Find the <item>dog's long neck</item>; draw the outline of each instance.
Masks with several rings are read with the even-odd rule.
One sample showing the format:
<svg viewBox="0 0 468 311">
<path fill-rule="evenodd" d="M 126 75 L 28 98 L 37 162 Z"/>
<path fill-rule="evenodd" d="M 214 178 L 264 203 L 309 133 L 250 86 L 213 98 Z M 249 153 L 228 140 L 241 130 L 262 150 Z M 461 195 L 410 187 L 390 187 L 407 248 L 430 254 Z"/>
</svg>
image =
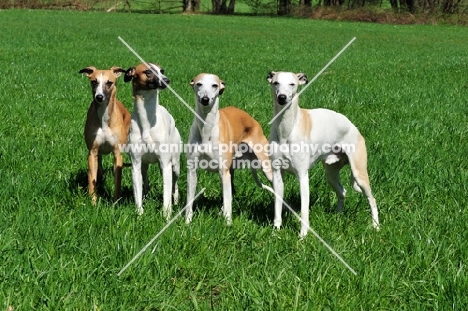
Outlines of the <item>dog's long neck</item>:
<svg viewBox="0 0 468 311">
<path fill-rule="evenodd" d="M 148 90 L 142 91 L 134 89 L 133 93 L 134 99 L 134 113 L 138 119 L 139 123 L 143 130 L 148 130 L 156 124 L 157 120 L 156 111 L 159 104 L 159 90 Z"/>
<path fill-rule="evenodd" d="M 104 130 L 108 129 L 110 117 L 115 109 L 116 103 L 116 88 L 114 88 L 111 92 L 109 98 L 104 101 L 100 103 L 94 101 L 96 106 L 97 114 L 100 121 L 101 119 L 101 128 Z"/>
<path fill-rule="evenodd" d="M 202 139 L 202 143 L 205 143 L 209 141 L 215 139 L 212 134 L 218 134 L 214 132 L 218 127 L 219 119 L 219 98 L 217 97 L 214 103 L 211 107 L 211 110 L 207 107 L 203 107 L 198 101 L 196 104 L 196 112 L 198 115 L 205 123 L 203 123 L 200 119 L 196 118 L 197 126 Z M 209 110 L 202 109 L 204 108 L 209 109 Z"/>
<path fill-rule="evenodd" d="M 274 96 L 274 111 L 276 119 L 274 120 L 273 125 L 276 129 L 276 132 L 281 143 L 282 142 L 286 142 L 290 135 L 293 128 L 296 124 L 300 110 L 298 103 L 298 98 L 294 97 L 292 101 L 284 105 L 279 105 L 277 101 L 276 96 Z M 281 110 L 287 106 L 287 107 L 282 113 Z"/>
</svg>

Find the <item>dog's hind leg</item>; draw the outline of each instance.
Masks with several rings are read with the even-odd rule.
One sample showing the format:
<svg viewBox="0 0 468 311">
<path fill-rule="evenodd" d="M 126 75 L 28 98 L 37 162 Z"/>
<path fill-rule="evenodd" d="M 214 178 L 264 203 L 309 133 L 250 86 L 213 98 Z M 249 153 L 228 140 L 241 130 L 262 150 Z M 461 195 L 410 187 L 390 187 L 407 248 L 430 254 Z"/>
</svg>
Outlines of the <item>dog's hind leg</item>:
<svg viewBox="0 0 468 311">
<path fill-rule="evenodd" d="M 144 197 L 149 193 L 150 189 L 150 185 L 149 181 L 148 176 L 149 163 L 141 163 L 141 168 L 142 184 L 143 188 L 142 197 Z"/>
<path fill-rule="evenodd" d="M 272 185 L 273 181 L 273 173 L 272 171 L 270 159 L 268 154 L 270 151 L 270 146 L 267 139 L 264 136 L 257 139 L 259 145 L 261 146 L 250 146 L 250 147 L 252 151 L 255 155 L 257 159 L 260 163 L 262 170 L 264 174 Z"/>
<path fill-rule="evenodd" d="M 177 163 L 174 163 L 174 159 L 173 158 L 172 169 L 172 193 L 173 203 L 178 205 L 179 199 L 178 181 L 180 174 L 180 164 L 177 160 Z"/>
<path fill-rule="evenodd" d="M 340 174 L 340 170 L 343 168 L 344 164 L 343 159 L 338 160 L 340 161 L 328 165 L 325 161 L 322 161 L 324 168 L 327 182 L 332 188 L 335 192 L 337 196 L 338 201 L 337 203 L 336 212 L 341 212 L 343 209 L 346 192 L 341 182 Z"/>
<path fill-rule="evenodd" d="M 231 166 L 230 170 L 231 178 L 231 188 L 232 196 L 235 196 L 236 194 L 236 189 L 234 183 L 234 175 L 235 169 Z"/>
<path fill-rule="evenodd" d="M 369 180 L 367 169 L 367 153 L 364 138 L 360 135 L 357 143 L 355 152 L 352 156 L 348 156 L 352 172 L 352 176 L 356 185 L 354 185 L 355 189 L 357 185 L 366 196 L 368 200 L 370 206 L 373 223 L 373 227 L 379 231 L 380 226 L 379 222 L 378 211 L 375 198 L 373 197 Z"/>
<path fill-rule="evenodd" d="M 122 170 L 123 164 L 122 155 L 118 149 L 114 151 L 114 163 L 113 167 L 114 183 L 114 199 L 113 197 L 114 202 L 116 202 L 120 199 L 121 195 L 121 190 Z"/>
</svg>

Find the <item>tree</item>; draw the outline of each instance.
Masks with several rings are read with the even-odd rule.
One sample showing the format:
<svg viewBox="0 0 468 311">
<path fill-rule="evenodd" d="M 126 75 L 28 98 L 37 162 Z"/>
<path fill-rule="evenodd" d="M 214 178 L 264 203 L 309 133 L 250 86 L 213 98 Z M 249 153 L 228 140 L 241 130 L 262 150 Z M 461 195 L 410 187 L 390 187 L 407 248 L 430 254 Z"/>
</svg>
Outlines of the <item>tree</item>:
<svg viewBox="0 0 468 311">
<path fill-rule="evenodd" d="M 278 15 L 289 15 L 291 12 L 291 0 L 279 0 L 278 13 Z"/>
<path fill-rule="evenodd" d="M 235 3 L 236 0 L 229 0 L 229 6 L 227 3 L 228 0 L 212 0 L 212 9 L 213 13 L 218 14 L 232 14 L 234 13 Z"/>
<path fill-rule="evenodd" d="M 199 10 L 200 6 L 200 0 L 183 0 L 183 12 L 186 13 L 191 13 L 196 12 Z"/>
</svg>

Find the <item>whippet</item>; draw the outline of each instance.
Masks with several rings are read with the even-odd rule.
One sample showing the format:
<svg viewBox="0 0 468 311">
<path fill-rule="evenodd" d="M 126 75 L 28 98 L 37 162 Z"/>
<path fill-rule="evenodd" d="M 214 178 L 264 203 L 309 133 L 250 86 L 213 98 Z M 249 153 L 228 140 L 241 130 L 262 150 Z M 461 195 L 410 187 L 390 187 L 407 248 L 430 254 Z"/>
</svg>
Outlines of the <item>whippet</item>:
<svg viewBox="0 0 468 311">
<path fill-rule="evenodd" d="M 271 183 L 272 177 L 270 162 L 268 155 L 268 142 L 259 123 L 243 110 L 233 107 L 219 108 L 219 96 L 224 92 L 225 84 L 217 75 L 202 73 L 192 79 L 190 84 L 194 90 L 196 103 L 195 110 L 200 119 L 195 117 L 190 130 L 187 154 L 188 171 L 187 176 L 187 198 L 186 223 L 190 223 L 193 216 L 193 203 L 197 182 L 197 168 L 202 168 L 208 171 L 219 173 L 222 185 L 223 197 L 223 206 L 222 211 L 228 225 L 232 225 L 232 200 L 234 169 L 240 167 L 232 164 L 234 160 L 244 159 L 257 164 L 250 166 L 256 183 L 261 187 L 265 186 L 259 181 L 255 168 L 261 168 L 267 178 Z M 204 161 L 207 165 L 200 165 Z"/>
<path fill-rule="evenodd" d="M 273 170 L 273 187 L 276 194 L 274 226 L 279 229 L 282 221 L 281 215 L 283 191 L 283 171 L 295 174 L 299 180 L 301 201 L 301 224 L 300 237 L 306 236 L 309 228 L 309 182 L 308 171 L 317 161 L 321 160 L 324 167 L 327 181 L 334 190 L 338 198 L 337 211 L 342 211 L 346 191 L 341 184 L 340 171 L 346 164 L 350 163 L 353 188 L 359 192 L 364 192 L 370 205 L 374 229 L 379 229 L 378 211 L 375 199 L 372 194 L 367 169 L 367 153 L 364 139 L 356 127 L 350 120 L 343 115 L 327 109 L 316 109 L 308 110 L 299 108 L 297 95 L 298 86 L 308 82 L 306 75 L 302 73 L 280 72 L 271 71 L 267 77 L 267 81 L 271 84 L 273 96 L 275 119 L 272 124 L 270 138 L 271 158 Z"/>
<path fill-rule="evenodd" d="M 115 66 L 108 70 L 99 70 L 92 66 L 80 69 L 79 73 L 85 73 L 91 82 L 93 100 L 88 110 L 84 133 L 86 144 L 89 151 L 88 156 L 88 191 L 92 199 L 92 203 L 96 204 L 97 197 L 96 190 L 97 183 L 102 180 L 103 173 L 102 162 L 102 154 L 108 154 L 112 152 L 114 157 L 113 169 L 114 177 L 114 201 L 117 201 L 121 195 L 121 181 L 123 161 L 119 145 L 127 142 L 127 137 L 130 124 L 130 114 L 124 106 L 116 97 L 116 80 L 125 70 Z"/>
<path fill-rule="evenodd" d="M 166 219 L 170 218 L 172 211 L 171 192 L 174 204 L 178 204 L 178 188 L 177 183 L 180 171 L 181 138 L 179 132 L 175 126 L 175 122 L 173 118 L 165 108 L 159 104 L 159 91 L 166 88 L 170 81 L 164 74 L 164 70 L 159 65 L 142 63 L 127 70 L 124 77 L 125 82 L 132 81 L 134 103 L 130 130 L 128 148 L 132 163 L 132 177 L 135 201 L 138 214 L 142 215 L 144 211 L 142 206 L 143 194 L 149 192 L 148 168 L 150 164 L 158 163 L 163 179 L 163 214 Z"/>
</svg>

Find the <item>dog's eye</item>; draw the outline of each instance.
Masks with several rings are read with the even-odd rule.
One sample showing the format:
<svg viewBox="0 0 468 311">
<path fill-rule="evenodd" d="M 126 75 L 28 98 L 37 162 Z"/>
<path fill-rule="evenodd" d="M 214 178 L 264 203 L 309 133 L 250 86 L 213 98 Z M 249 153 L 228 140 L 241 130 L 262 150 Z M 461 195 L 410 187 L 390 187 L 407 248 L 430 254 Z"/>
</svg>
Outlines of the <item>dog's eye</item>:
<svg viewBox="0 0 468 311">
<path fill-rule="evenodd" d="M 98 81 L 97 80 L 93 80 L 92 79 L 91 84 L 93 87 L 97 87 L 98 85 Z"/>
<path fill-rule="evenodd" d="M 195 84 L 197 85 L 195 86 L 201 87 L 203 84 L 199 82 Z"/>
<path fill-rule="evenodd" d="M 293 87 L 295 86 L 295 83 L 290 83 L 289 85 Z"/>
<path fill-rule="evenodd" d="M 162 69 L 160 69 L 160 73 L 163 74 L 164 74 L 165 71 Z"/>
<path fill-rule="evenodd" d="M 145 75 L 149 77 L 152 73 L 152 72 L 151 70 L 147 70 L 142 73 L 147 74 Z"/>
<path fill-rule="evenodd" d="M 113 82 L 111 81 L 107 81 L 106 84 L 107 87 L 111 87 L 113 84 Z"/>
<path fill-rule="evenodd" d="M 214 88 L 218 88 L 218 84 L 212 84 L 213 89 Z"/>
<path fill-rule="evenodd" d="M 274 83 L 273 81 L 273 85 L 278 86 L 279 84 L 278 80 L 277 82 L 276 80 Z"/>
</svg>

